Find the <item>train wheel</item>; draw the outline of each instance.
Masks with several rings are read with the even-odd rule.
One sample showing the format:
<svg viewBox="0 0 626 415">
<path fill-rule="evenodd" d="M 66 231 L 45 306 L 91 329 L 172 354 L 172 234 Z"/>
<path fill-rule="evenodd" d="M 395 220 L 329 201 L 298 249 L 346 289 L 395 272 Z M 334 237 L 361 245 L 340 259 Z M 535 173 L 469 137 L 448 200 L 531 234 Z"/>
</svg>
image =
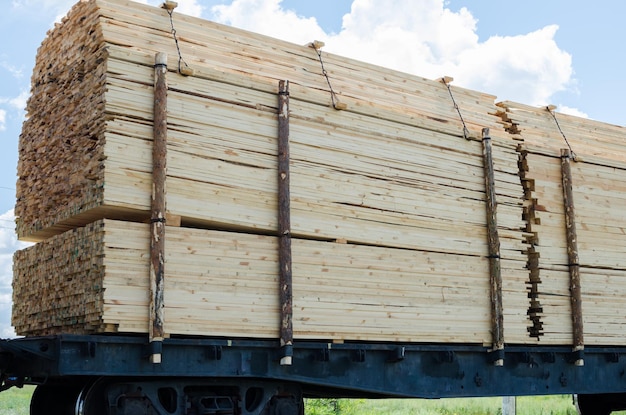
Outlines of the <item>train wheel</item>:
<svg viewBox="0 0 626 415">
<path fill-rule="evenodd" d="M 614 411 L 620 411 L 626 409 L 626 393 L 616 393 L 614 394 L 601 394 L 577 395 L 577 407 L 580 415 L 609 415 Z"/>
<path fill-rule="evenodd" d="M 108 382 L 104 379 L 101 378 L 83 387 L 79 395 L 76 400 L 75 410 L 74 415 L 107 415 L 109 406 L 106 395 L 106 389 Z"/>
<path fill-rule="evenodd" d="M 72 382 L 67 384 L 45 384 L 37 386 L 31 399 L 30 410 L 30 415 L 45 415 L 49 414 L 70 415 L 75 415 L 76 404 L 78 396 L 83 388 L 82 384 Z"/>
</svg>

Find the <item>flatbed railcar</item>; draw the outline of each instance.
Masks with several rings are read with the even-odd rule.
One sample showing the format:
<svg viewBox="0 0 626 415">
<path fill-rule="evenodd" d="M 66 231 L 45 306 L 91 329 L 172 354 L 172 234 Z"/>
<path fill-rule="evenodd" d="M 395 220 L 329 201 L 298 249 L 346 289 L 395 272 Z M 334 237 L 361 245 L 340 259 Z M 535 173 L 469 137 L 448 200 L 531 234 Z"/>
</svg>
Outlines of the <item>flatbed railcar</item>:
<svg viewBox="0 0 626 415">
<path fill-rule="evenodd" d="M 303 397 L 390 398 L 443 398 L 561 394 L 578 394 L 578 403 L 582 414 L 601 414 L 626 408 L 626 371 L 625 348 L 587 348 L 584 353 L 585 366 L 574 364 L 582 356 L 565 347 L 511 347 L 503 354 L 495 354 L 484 347 L 439 345 L 299 342 L 293 346 L 293 362 L 291 366 L 280 365 L 281 350 L 277 341 L 174 338 L 165 340 L 162 345 L 162 364 L 150 363 L 151 346 L 145 337 L 61 335 L 0 341 L 0 357 L 3 389 L 26 384 L 37 384 L 31 406 L 31 414 L 84 414 L 88 415 L 175 414 L 272 414 L 295 415 L 303 413 Z M 494 366 L 494 360 L 504 358 L 504 366 Z"/>
<path fill-rule="evenodd" d="M 625 128 L 570 116 L 507 101 L 496 103 L 493 95 L 451 86 L 451 77 L 429 80 L 323 52 L 321 42 L 297 45 L 174 13 L 174 1 L 156 8 L 126 0 L 86 0 L 78 2 L 39 48 L 20 144 L 16 209 L 18 237 L 37 244 L 15 253 L 13 324 L 20 338 L 0 340 L 0 389 L 36 384 L 30 415 L 196 415 L 302 415 L 305 397 L 388 398 L 428 398 L 576 394 L 581 414 L 606 414 L 626 407 L 626 262 L 626 221 L 622 208 L 626 195 Z"/>
</svg>

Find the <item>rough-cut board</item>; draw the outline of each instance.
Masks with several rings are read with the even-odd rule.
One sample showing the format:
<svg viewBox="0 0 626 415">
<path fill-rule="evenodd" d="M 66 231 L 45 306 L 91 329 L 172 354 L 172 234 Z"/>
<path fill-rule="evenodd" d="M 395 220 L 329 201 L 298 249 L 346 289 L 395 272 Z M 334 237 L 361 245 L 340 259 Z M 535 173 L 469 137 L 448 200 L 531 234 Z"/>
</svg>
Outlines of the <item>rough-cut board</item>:
<svg viewBox="0 0 626 415">
<path fill-rule="evenodd" d="M 469 338 L 486 343 L 490 342 L 489 303 L 484 300 L 484 293 L 488 288 L 488 280 L 484 278 L 488 266 L 485 258 L 468 258 L 456 255 L 328 242 L 293 239 L 294 311 L 294 336 L 299 339 L 317 339 L 428 342 L 463 342 Z M 105 331 L 147 333 L 148 327 L 148 309 L 149 225 L 105 220 L 55 236 L 15 255 L 15 310 L 13 322 L 18 332 L 33 334 L 65 332 L 94 333 Z M 277 277 L 278 253 L 276 237 L 197 229 L 168 227 L 166 247 L 165 328 L 169 335 L 202 335 L 277 338 L 279 325 Z M 509 325 L 524 330 L 524 305 L 520 304 L 518 309 L 506 317 Z M 516 284 L 523 285 L 524 275 L 517 274 Z"/>
</svg>

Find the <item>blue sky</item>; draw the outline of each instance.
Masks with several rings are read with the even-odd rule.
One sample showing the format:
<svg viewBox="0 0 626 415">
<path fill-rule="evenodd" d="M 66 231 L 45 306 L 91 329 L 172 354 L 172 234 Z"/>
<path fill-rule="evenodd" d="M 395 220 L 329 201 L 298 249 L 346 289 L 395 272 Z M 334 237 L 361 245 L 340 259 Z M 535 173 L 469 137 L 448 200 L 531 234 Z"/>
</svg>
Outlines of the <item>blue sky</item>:
<svg viewBox="0 0 626 415">
<path fill-rule="evenodd" d="M 533 105 L 556 104 L 560 111 L 577 114 L 619 125 L 626 125 L 623 97 L 626 97 L 626 80 L 622 42 L 626 37 L 626 28 L 622 20 L 626 12 L 626 3 L 619 0 L 601 0 L 594 2 L 575 0 L 531 0 L 506 2 L 489 0 L 316 0 L 179 0 L 177 12 L 195 15 L 302 44 L 315 39 L 326 41 L 325 50 L 430 78 L 448 75 L 455 77 L 454 84 L 498 95 L 498 100 L 511 100 Z M 12 232 L 13 220 L 11 212 L 14 202 L 18 140 L 36 52 L 47 31 L 73 4 L 75 0 L 4 0 L 8 4 L 0 15 L 0 31 L 3 39 L 0 52 L 0 337 L 9 335 L 11 254 L 19 245 Z M 161 0 L 141 0 L 145 3 L 159 5 Z"/>
</svg>

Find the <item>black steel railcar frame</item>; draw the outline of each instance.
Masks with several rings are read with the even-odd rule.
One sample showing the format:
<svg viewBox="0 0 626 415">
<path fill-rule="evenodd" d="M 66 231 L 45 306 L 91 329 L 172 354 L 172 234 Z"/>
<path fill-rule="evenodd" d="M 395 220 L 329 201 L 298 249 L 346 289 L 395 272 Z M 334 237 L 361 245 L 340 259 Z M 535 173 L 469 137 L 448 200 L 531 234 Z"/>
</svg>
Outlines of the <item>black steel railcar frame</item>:
<svg viewBox="0 0 626 415">
<path fill-rule="evenodd" d="M 306 396 L 385 397 L 443 398 L 449 397 L 616 393 L 626 393 L 626 347 L 602 348 L 587 347 L 584 352 L 585 365 L 581 367 L 573 363 L 582 356 L 565 347 L 508 346 L 505 353 L 494 354 L 482 346 L 353 343 L 335 344 L 320 342 L 295 342 L 293 349 L 293 365 L 282 367 L 279 363 L 282 352 L 277 341 L 209 339 L 165 339 L 162 345 L 162 364 L 151 364 L 148 357 L 154 352 L 144 337 L 58 335 L 60 336 L 26 338 L 0 341 L 0 369 L 4 384 L 19 383 L 40 383 L 65 377 L 170 378 L 195 378 L 236 380 L 276 381 L 299 384 Z M 504 367 L 493 366 L 493 361 L 504 357 Z"/>
</svg>

